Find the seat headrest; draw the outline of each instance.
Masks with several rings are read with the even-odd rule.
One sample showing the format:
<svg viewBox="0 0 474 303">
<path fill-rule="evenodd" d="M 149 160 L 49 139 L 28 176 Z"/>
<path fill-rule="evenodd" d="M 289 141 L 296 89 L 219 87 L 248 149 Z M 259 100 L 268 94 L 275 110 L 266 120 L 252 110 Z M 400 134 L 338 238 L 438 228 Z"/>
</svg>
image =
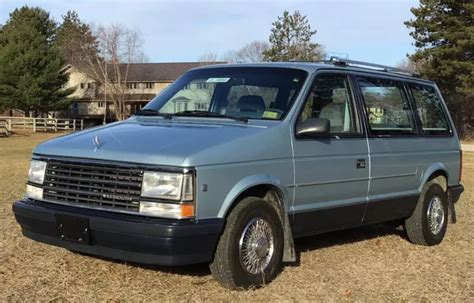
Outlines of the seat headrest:
<svg viewBox="0 0 474 303">
<path fill-rule="evenodd" d="M 266 107 L 265 108 L 265 103 L 263 98 L 261 96 L 251 95 L 244 95 L 239 98 L 237 105 L 238 110 L 241 112 L 264 112 Z"/>
</svg>

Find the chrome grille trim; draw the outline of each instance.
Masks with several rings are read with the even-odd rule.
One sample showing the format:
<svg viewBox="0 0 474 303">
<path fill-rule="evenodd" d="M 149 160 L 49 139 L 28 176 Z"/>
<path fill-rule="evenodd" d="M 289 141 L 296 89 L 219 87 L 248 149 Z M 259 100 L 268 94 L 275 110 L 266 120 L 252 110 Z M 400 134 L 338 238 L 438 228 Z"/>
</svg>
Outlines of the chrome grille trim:
<svg viewBox="0 0 474 303">
<path fill-rule="evenodd" d="M 43 197 L 45 201 L 75 205 L 88 206 L 92 208 L 107 208 L 125 210 L 131 212 L 138 212 L 140 197 L 143 174 L 143 169 L 129 166 L 122 166 L 114 164 L 90 163 L 57 160 L 49 159 L 47 163 L 45 178 L 43 185 L 44 190 Z"/>
</svg>

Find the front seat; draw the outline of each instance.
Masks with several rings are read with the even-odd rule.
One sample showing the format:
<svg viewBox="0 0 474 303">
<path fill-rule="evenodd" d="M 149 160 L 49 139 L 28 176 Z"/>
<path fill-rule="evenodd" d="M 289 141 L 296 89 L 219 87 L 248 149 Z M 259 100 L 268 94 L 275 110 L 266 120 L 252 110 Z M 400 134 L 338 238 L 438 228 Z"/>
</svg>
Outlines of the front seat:
<svg viewBox="0 0 474 303">
<path fill-rule="evenodd" d="M 344 116 L 345 118 L 344 111 L 344 104 L 338 103 L 329 103 L 322 108 L 319 117 L 322 118 L 326 119 L 330 121 L 331 128 L 331 132 L 339 133 L 344 131 Z"/>
<path fill-rule="evenodd" d="M 252 118 L 261 118 L 266 108 L 264 100 L 261 96 L 251 95 L 244 95 L 239 98 L 237 105 L 237 110 L 245 116 Z"/>
</svg>

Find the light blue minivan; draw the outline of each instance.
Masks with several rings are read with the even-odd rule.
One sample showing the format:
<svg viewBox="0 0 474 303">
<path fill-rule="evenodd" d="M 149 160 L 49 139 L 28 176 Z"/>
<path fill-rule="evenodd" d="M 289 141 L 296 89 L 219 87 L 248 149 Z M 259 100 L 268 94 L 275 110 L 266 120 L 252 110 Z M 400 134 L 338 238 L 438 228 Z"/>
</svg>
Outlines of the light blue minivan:
<svg viewBox="0 0 474 303">
<path fill-rule="evenodd" d="M 458 137 L 439 90 L 434 83 L 389 67 L 348 60 L 333 59 L 322 63 L 277 63 L 218 65 L 191 70 L 167 88 L 142 110 L 127 120 L 57 138 L 38 145 L 33 152 L 24 199 L 13 204 L 13 211 L 26 237 L 81 253 L 140 263 L 170 265 L 209 263 L 212 274 L 223 286 L 235 289 L 261 286 L 276 277 L 285 262 L 296 261 L 294 238 L 388 221 L 403 223 L 410 242 L 423 245 L 435 245 L 441 242 L 446 232 L 448 220 L 455 222 L 454 204 L 464 190 L 461 184 L 462 157 Z"/>
</svg>

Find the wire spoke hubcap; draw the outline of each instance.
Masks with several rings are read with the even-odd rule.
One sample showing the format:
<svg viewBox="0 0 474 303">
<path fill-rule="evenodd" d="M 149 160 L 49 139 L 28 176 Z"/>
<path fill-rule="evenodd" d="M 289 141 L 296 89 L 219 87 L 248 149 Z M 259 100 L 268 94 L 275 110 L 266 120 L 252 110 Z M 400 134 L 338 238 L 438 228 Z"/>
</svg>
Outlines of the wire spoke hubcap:
<svg viewBox="0 0 474 303">
<path fill-rule="evenodd" d="M 272 258 L 274 251 L 274 242 L 272 228 L 268 222 L 261 218 L 253 218 L 244 228 L 239 241 L 239 257 L 241 265 L 244 270 L 251 274 L 258 274 L 263 272 L 269 264 Z"/>
<path fill-rule="evenodd" d="M 428 225 L 430 229 L 431 232 L 436 235 L 440 232 L 444 224 L 445 216 L 445 214 L 442 202 L 440 197 L 436 196 L 435 196 L 430 200 L 427 213 Z"/>
</svg>

